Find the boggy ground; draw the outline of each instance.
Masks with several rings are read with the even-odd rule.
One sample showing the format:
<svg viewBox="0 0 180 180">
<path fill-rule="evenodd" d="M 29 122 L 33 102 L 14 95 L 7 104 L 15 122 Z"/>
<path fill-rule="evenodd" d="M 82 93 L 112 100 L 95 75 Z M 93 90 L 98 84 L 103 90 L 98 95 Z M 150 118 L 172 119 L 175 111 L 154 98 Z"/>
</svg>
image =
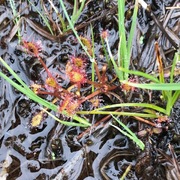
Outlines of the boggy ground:
<svg viewBox="0 0 180 180">
<path fill-rule="evenodd" d="M 178 101 L 172 110 L 171 123 L 165 124 L 163 129 L 159 130 L 138 122 L 134 118 L 119 117 L 132 131 L 141 135 L 141 140 L 145 143 L 146 147 L 142 152 L 133 142 L 109 125 L 110 117 L 90 115 L 86 116 L 92 124 L 102 121 L 85 133 L 86 128 L 74 127 L 67 127 L 57 122 L 47 115 L 44 120 L 38 127 L 31 127 L 31 120 L 36 113 L 39 112 L 39 105 L 30 100 L 7 83 L 4 79 L 0 78 L 0 175 L 0 179 L 4 179 L 11 180 L 16 179 L 20 180 L 65 179 L 91 180 L 92 179 L 119 179 L 130 164 L 130 170 L 125 179 L 178 179 L 180 173 L 178 164 L 180 155 L 180 146 L 179 137 L 180 125 L 179 121 L 180 115 L 180 102 Z M 34 41 L 41 40 L 42 46 L 42 50 L 41 55 L 49 69 L 54 74 L 60 74 L 59 83 L 64 87 L 68 87 L 69 81 L 62 77 L 69 57 L 74 56 L 85 56 L 82 50 L 72 32 L 70 32 L 61 38 L 44 33 L 42 29 L 47 32 L 43 21 L 34 8 L 27 6 L 27 1 L 17 1 L 16 7 L 21 13 L 21 17 L 25 17 L 22 22 L 20 28 L 22 38 L 28 41 Z M 39 62 L 34 58 L 26 53 L 18 45 L 18 37 L 11 32 L 14 27 L 12 11 L 8 1 L 1 1 L 0 10 L 0 34 L 1 38 L 0 51 L 0 55 L 23 80 L 28 85 L 34 83 L 43 82 L 46 73 Z M 95 56 L 100 70 L 107 63 L 102 51 L 102 45 L 100 41 L 100 33 L 104 30 L 108 30 L 109 35 L 108 39 L 114 56 L 117 54 L 118 42 L 118 28 L 116 20 L 117 5 L 115 0 L 108 4 L 103 1 L 89 1 L 82 14 L 77 24 L 79 28 L 79 34 L 90 39 L 91 35 L 90 20 L 92 25 L 95 39 Z M 154 22 L 150 15 L 140 8 L 138 14 L 138 23 L 133 46 L 131 68 L 148 72 L 156 70 L 154 43 L 157 38 L 166 59 L 166 66 L 171 65 L 174 53 L 174 49 L 165 36 Z M 167 10 L 166 7 L 176 5 L 178 1 L 169 0 L 165 1 L 148 0 L 147 3 L 151 4 L 152 10 L 158 19 L 173 32 L 178 36 L 179 16 L 179 10 Z M 149 102 L 164 106 L 159 97 L 159 92 L 153 92 L 151 100 L 147 91 L 138 90 L 133 92 L 128 100 L 135 102 Z M 101 105 L 123 102 L 127 102 L 126 97 L 121 89 L 117 89 L 113 92 L 116 93 L 120 99 L 111 96 L 101 95 Z M 131 12 L 134 4 L 130 1 L 126 1 L 126 27 L 128 32 L 131 19 Z M 82 108 L 88 110 L 92 108 L 90 102 L 85 102 Z M 88 94 L 90 88 L 85 85 L 82 89 L 82 94 Z M 72 2 L 68 1 L 64 1 L 70 12 L 72 8 Z M 112 71 L 108 70 L 106 76 L 112 80 L 114 76 Z M 40 31 L 32 28 L 31 21 L 39 25 Z M 91 67 L 89 61 L 87 67 L 88 77 L 91 73 Z M 33 1 L 36 7 L 41 8 L 40 1 Z M 46 8 L 50 11 L 50 6 L 44 1 Z M 141 44 L 139 40 L 143 34 L 144 39 Z M 7 74 L 7 71 L 1 66 L 1 71 Z M 60 9 L 58 1 L 54 4 Z M 51 97 L 42 95 L 45 99 Z M 179 81 L 178 75 L 175 80 Z"/>
</svg>

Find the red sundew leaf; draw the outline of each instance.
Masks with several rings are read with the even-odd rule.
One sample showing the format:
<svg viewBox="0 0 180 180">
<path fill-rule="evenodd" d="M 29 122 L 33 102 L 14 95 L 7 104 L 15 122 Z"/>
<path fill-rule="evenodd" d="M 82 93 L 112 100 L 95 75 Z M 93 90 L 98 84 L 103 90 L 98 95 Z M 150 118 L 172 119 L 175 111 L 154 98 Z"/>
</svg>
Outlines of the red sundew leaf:
<svg viewBox="0 0 180 180">
<path fill-rule="evenodd" d="M 39 126 L 43 119 L 43 112 L 42 111 L 40 112 L 33 117 L 31 121 L 32 128 L 33 127 Z"/>
<path fill-rule="evenodd" d="M 71 82 L 79 84 L 83 84 L 87 81 L 86 76 L 87 75 L 83 72 L 77 70 L 73 70 L 75 71 L 70 71 L 72 72 L 68 73 L 69 78 Z"/>
<path fill-rule="evenodd" d="M 65 110 L 66 111 L 69 116 L 70 114 L 70 116 L 75 114 L 75 113 L 78 109 L 81 104 L 81 101 L 77 99 L 75 99 L 73 95 L 69 94 L 67 94 L 64 98 L 64 99 L 61 103 L 59 107 L 59 111 L 61 112 Z"/>
<path fill-rule="evenodd" d="M 38 91 L 42 86 L 38 84 L 32 84 L 31 87 L 34 93 L 37 94 L 38 94 Z"/>
<path fill-rule="evenodd" d="M 39 41 L 35 42 L 31 41 L 33 42 L 30 42 L 23 40 L 22 43 L 24 47 L 28 50 L 28 52 L 32 53 L 34 56 L 38 57 L 39 56 L 39 52 L 42 50 L 41 46 L 41 42 Z"/>
<path fill-rule="evenodd" d="M 75 113 L 78 109 L 81 103 L 79 102 L 81 101 L 76 100 L 72 101 L 69 105 L 68 108 L 66 108 L 67 113 L 70 115 L 74 115 Z"/>
<path fill-rule="evenodd" d="M 72 57 L 71 60 L 72 66 L 73 66 L 79 69 L 84 69 L 86 66 L 85 60 L 79 57 Z"/>
<path fill-rule="evenodd" d="M 82 42 L 85 47 L 86 45 L 87 50 L 90 55 L 91 57 L 93 53 L 92 50 L 92 45 L 90 40 L 84 37 L 80 36 L 81 42 Z"/>
<path fill-rule="evenodd" d="M 103 39 L 107 39 L 108 35 L 108 31 L 106 30 L 105 30 L 101 32 L 101 36 Z"/>
<path fill-rule="evenodd" d="M 65 110 L 66 110 L 67 106 L 69 105 L 67 104 L 71 104 L 70 103 L 73 99 L 71 95 L 70 94 L 66 94 L 68 95 L 65 95 L 64 99 L 61 103 L 59 109 L 60 113 L 61 112 Z"/>
<path fill-rule="evenodd" d="M 55 80 L 53 79 L 55 78 L 48 77 L 46 80 L 46 84 L 51 87 L 56 88 L 57 86 L 57 84 Z"/>
<path fill-rule="evenodd" d="M 71 62 L 69 60 L 68 63 L 66 65 L 65 71 L 67 75 L 73 70 L 73 66 Z"/>
<path fill-rule="evenodd" d="M 136 89 L 136 88 L 127 84 L 122 84 L 121 87 L 123 91 L 128 91 L 126 92 L 131 91 L 135 91 Z M 138 83 L 137 82 L 139 81 L 135 78 L 129 78 L 128 82 Z"/>
</svg>

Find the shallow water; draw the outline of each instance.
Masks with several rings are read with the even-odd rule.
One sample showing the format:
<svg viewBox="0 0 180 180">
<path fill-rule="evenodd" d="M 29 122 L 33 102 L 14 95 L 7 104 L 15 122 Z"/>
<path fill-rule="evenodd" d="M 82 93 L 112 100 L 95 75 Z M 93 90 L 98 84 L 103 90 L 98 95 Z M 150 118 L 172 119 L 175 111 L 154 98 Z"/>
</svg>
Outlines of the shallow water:
<svg viewBox="0 0 180 180">
<path fill-rule="evenodd" d="M 168 147 L 169 142 L 173 145 L 177 156 L 177 160 L 179 160 L 179 139 L 173 139 L 175 135 L 179 135 L 180 127 L 179 119 L 180 114 L 179 101 L 176 105 L 172 112 L 172 121 L 175 125 L 173 129 L 156 134 L 145 136 L 142 140 L 146 144 L 146 148 L 144 152 L 140 151 L 136 145 L 126 137 L 108 125 L 108 120 L 94 128 L 87 134 L 79 138 L 81 134 L 86 129 L 78 127 L 68 127 L 64 126 L 47 116 L 41 124 L 37 127 L 31 127 L 30 123 L 33 116 L 40 111 L 39 105 L 30 100 L 11 86 L 4 79 L 0 78 L 0 152 L 0 177 L 9 180 L 17 179 L 16 180 L 69 179 L 87 180 L 96 179 L 119 179 L 129 165 L 133 166 L 125 179 L 167 179 L 169 170 L 168 171 L 167 159 L 156 150 L 159 149 L 166 154 L 170 154 Z M 4 2 L 0 7 L 0 26 L 1 32 L 0 55 L 23 80 L 28 85 L 35 83 L 42 83 L 46 77 L 46 73 L 36 59 L 21 51 L 16 35 L 10 38 L 14 25 L 12 21 L 6 26 L 1 25 L 13 18 L 12 12 L 8 2 Z M 69 56 L 73 56 L 83 54 L 83 51 L 72 34 L 67 35 L 59 42 L 50 40 L 31 28 L 25 20 L 21 26 L 21 33 L 24 39 L 28 41 L 32 40 L 34 41 L 41 40 L 42 44 L 42 52 L 41 54 L 49 69 L 54 75 L 59 74 L 62 76 Z M 139 69 L 143 69 L 149 72 L 156 69 L 154 46 L 154 33 L 159 34 L 160 39 L 159 43 L 165 51 L 163 52 L 171 51 L 173 48 L 154 23 L 152 19 L 141 9 L 138 16 L 138 25 L 135 37 L 143 36 L 144 40 L 141 45 L 138 38 L 134 40 L 133 45 L 132 67 Z M 118 46 L 118 39 L 117 24 L 114 18 L 114 14 L 110 13 L 93 23 L 95 39 L 95 52 L 100 69 L 106 62 L 104 56 L 102 59 L 102 47 L 99 36 L 100 32 L 105 29 L 109 29 L 109 41 L 113 54 L 116 55 Z M 79 25 L 89 17 L 98 13 L 114 6 L 115 1 L 112 1 L 111 6 L 106 4 L 102 1 L 91 1 L 85 9 L 78 23 Z M 149 1 L 148 3 L 153 4 L 153 12 L 160 17 L 164 15 L 164 7 L 172 5 L 174 1 Z M 42 19 L 35 12 L 35 8 L 28 8 L 20 15 L 44 25 Z M 131 118 L 127 120 L 121 117 L 122 121 L 126 122 L 131 129 L 136 133 L 143 129 L 148 129 L 147 125 L 141 125 Z M 78 32 L 85 37 L 91 38 L 90 26 L 88 25 Z M 172 29 L 177 26 L 177 17 L 170 18 L 170 20 L 167 25 Z M 102 96 L 105 104 L 115 103 L 117 99 Z M 88 115 L 90 122 L 95 123 L 101 119 L 101 116 L 92 116 Z M 59 82 L 63 87 L 68 87 L 69 81 L 60 79 Z M 167 65 L 171 63 L 172 52 L 166 54 Z M 159 101 L 159 93 L 153 93 L 153 101 Z M 17 4 L 17 8 L 23 9 L 28 4 L 23 1 L 21 5 Z M 137 92 L 133 96 L 135 102 L 141 100 Z M 141 92 L 144 96 L 143 98 L 149 102 L 148 96 L 146 92 Z M 0 68 L 4 74 L 9 75 L 7 71 L 1 65 Z M 126 8 L 133 8 L 132 3 L 128 1 Z M 34 1 L 36 7 L 40 8 L 40 1 Z M 90 75 L 91 67 L 89 63 L 87 71 Z M 66 2 L 69 10 L 72 10 L 71 5 Z M 113 80 L 110 70 L 108 77 Z M 55 6 L 60 9 L 59 2 Z M 82 92 L 86 93 L 86 86 Z M 127 20 L 127 29 L 130 22 Z"/>
</svg>

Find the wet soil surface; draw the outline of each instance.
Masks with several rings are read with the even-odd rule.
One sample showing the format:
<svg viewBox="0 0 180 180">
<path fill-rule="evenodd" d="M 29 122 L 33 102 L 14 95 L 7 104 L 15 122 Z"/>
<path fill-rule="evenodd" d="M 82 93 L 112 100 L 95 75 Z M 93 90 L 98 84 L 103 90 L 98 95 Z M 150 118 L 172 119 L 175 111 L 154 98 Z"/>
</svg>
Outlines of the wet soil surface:
<svg viewBox="0 0 180 180">
<path fill-rule="evenodd" d="M 157 132 L 150 126 L 138 122 L 132 118 L 119 117 L 133 132 L 137 133 L 144 130 L 144 135 L 140 137 L 146 146 L 144 151 L 141 151 L 133 142 L 109 125 L 109 121 L 113 119 L 108 118 L 92 128 L 86 133 L 82 134 L 87 129 L 78 127 L 67 127 L 57 122 L 47 115 L 44 120 L 38 127 L 31 127 L 31 118 L 40 111 L 39 105 L 30 100 L 11 86 L 11 85 L 0 77 L 0 179 L 14 180 L 15 179 L 21 180 L 64 179 L 72 180 L 111 179 L 115 180 L 120 178 L 130 164 L 131 168 L 125 179 L 163 179 L 178 179 L 178 163 L 180 160 L 180 140 L 179 136 L 180 126 L 180 101 L 177 102 L 172 110 L 170 123 L 164 124 L 164 128 Z M 12 30 L 15 26 L 13 22 L 14 18 L 10 6 L 9 2 L 1 1 L 0 10 L 0 34 L 1 38 L 0 47 L 0 55 L 23 80 L 27 85 L 43 82 L 46 73 L 36 59 L 21 50 L 18 45 L 18 39 L 16 35 L 12 35 Z M 138 14 L 138 23 L 133 46 L 131 68 L 148 72 L 156 71 L 154 43 L 157 38 L 164 55 L 166 68 L 171 65 L 175 50 L 171 43 L 157 26 L 150 15 L 140 7 Z M 115 0 L 110 3 L 105 3 L 105 1 L 89 1 L 86 6 L 76 25 L 79 28 L 78 33 L 84 37 L 91 39 L 91 27 L 89 22 L 91 19 L 95 40 L 95 55 L 100 70 L 107 63 L 103 55 L 100 34 L 103 30 L 108 30 L 109 36 L 109 42 L 114 56 L 117 56 L 118 44 L 118 26 L 116 21 L 117 5 Z M 49 69 L 54 74 L 62 74 L 70 56 L 80 56 L 85 57 L 84 53 L 73 34 L 70 32 L 62 37 L 58 36 L 57 28 L 54 30 L 56 38 L 49 35 L 44 36 L 32 28 L 28 20 L 23 20 L 20 29 L 22 38 L 28 41 L 36 41 L 41 40 L 42 44 L 42 50 L 41 55 Z M 147 3 L 151 4 L 152 10 L 156 17 L 172 32 L 178 36 L 179 18 L 179 10 L 167 10 L 166 7 L 176 5 L 178 1 L 169 0 L 165 1 L 148 0 Z M 36 8 L 42 9 L 41 1 L 33 1 L 36 7 L 28 6 L 27 1 L 17 1 L 16 8 L 21 12 L 21 16 L 32 21 L 40 26 L 44 30 L 48 32 L 42 19 L 37 12 Z M 159 97 L 159 92 L 153 92 L 152 96 L 152 100 L 147 92 L 139 90 L 130 95 L 132 102 L 149 102 L 164 106 L 164 104 Z M 134 7 L 132 1 L 126 1 L 126 26 L 128 35 L 129 28 L 131 21 L 131 14 Z M 120 102 L 120 100 L 102 94 L 102 105 L 111 104 Z M 102 116 L 88 115 L 89 122 L 94 124 L 106 117 Z M 126 97 L 121 90 L 115 90 L 123 102 L 127 102 Z M 72 1 L 64 1 L 70 14 L 72 11 Z M 60 85 L 68 88 L 69 82 L 60 78 Z M 114 79 L 111 70 L 107 71 L 109 79 Z M 88 103 L 83 105 L 83 109 L 90 110 L 91 108 Z M 44 3 L 48 11 L 51 12 L 50 6 L 48 1 Z M 86 94 L 90 90 L 85 86 L 81 93 Z M 8 76 L 8 72 L 1 65 L 0 70 Z M 55 4 L 61 13 L 62 10 L 58 1 Z M 89 60 L 87 72 L 91 73 L 90 61 Z M 138 42 L 142 35 L 144 38 L 142 43 Z M 50 96 L 41 96 L 48 99 Z M 52 11 L 52 17 L 56 18 Z M 178 75 L 175 80 L 179 81 Z M 171 13 L 171 16 L 167 17 Z"/>
</svg>

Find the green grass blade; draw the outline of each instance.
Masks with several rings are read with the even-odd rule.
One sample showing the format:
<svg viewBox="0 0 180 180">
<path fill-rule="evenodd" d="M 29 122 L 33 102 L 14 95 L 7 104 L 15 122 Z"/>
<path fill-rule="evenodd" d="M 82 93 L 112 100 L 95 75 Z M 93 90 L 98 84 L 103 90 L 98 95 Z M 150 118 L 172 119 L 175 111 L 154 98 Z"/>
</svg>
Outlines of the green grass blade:
<svg viewBox="0 0 180 180">
<path fill-rule="evenodd" d="M 120 68 L 120 67 L 123 68 L 123 66 L 121 66 L 121 60 L 122 62 L 121 57 L 120 51 L 121 45 L 121 39 L 120 37 L 118 48 L 118 68 Z M 120 80 L 124 80 L 124 72 L 120 69 L 119 69 L 119 73 L 118 77 Z"/>
<path fill-rule="evenodd" d="M 41 109 L 54 119 L 62 124 L 69 126 L 73 126 L 86 127 L 90 126 L 90 124 L 84 124 L 72 122 L 65 121 L 61 120 L 55 116 L 54 115 L 43 108 Z"/>
<path fill-rule="evenodd" d="M 110 114 L 114 115 L 129 116 L 145 117 L 146 118 L 155 118 L 159 117 L 155 114 L 140 113 L 132 112 L 123 112 L 107 111 L 98 111 L 95 110 L 91 111 L 78 111 L 77 114 L 84 114 L 82 115 L 88 114 L 86 115 L 93 114 L 101 115 L 99 114 L 104 115 L 112 115 Z"/>
<path fill-rule="evenodd" d="M 127 132 L 130 136 L 135 137 L 137 136 L 125 125 L 119 120 L 114 116 L 112 115 L 113 118 L 122 126 L 123 126 L 123 127 Z"/>
<path fill-rule="evenodd" d="M 73 11 L 71 19 L 71 22 L 74 24 L 73 18 L 72 17 L 76 15 L 74 14 L 76 14 L 78 10 L 77 5 L 77 3 L 78 5 L 77 0 L 74 0 L 74 4 Z"/>
<path fill-rule="evenodd" d="M 152 109 L 165 114 L 166 112 L 166 110 L 158 106 L 152 104 L 144 103 L 123 103 L 119 104 L 116 104 L 104 106 L 101 108 L 99 108 L 92 111 L 99 111 L 113 108 L 126 107 L 139 107 Z"/>
<path fill-rule="evenodd" d="M 130 85 L 131 86 L 143 89 L 158 90 L 165 91 L 180 90 L 180 83 L 160 83 L 156 84 L 158 83 L 143 84 L 133 83 L 125 81 L 121 81 L 121 83 Z"/>
<path fill-rule="evenodd" d="M 127 64 L 128 63 L 129 63 L 127 59 L 128 58 L 127 55 L 127 49 L 126 34 L 124 22 L 125 20 L 125 1 L 123 0 L 118 0 L 118 16 L 119 24 L 118 22 L 119 28 L 119 32 L 120 46 L 119 50 L 121 50 L 117 53 L 121 54 L 119 56 L 120 60 L 117 61 L 120 61 L 120 66 L 124 68 L 128 69 Z M 121 80 L 124 79 L 122 80 L 126 79 L 124 74 L 126 73 L 123 73 L 123 77 L 120 77 Z"/>
<path fill-rule="evenodd" d="M 69 25 L 72 30 L 78 41 L 81 45 L 87 56 L 88 56 L 93 63 L 94 60 L 88 52 L 87 49 L 82 42 L 78 34 L 73 25 L 73 24 L 70 19 L 65 7 L 63 1 L 61 0 L 59 0 L 60 3 L 62 8 L 67 20 L 68 20 Z"/>
<path fill-rule="evenodd" d="M 54 10 L 58 17 L 61 23 L 62 27 L 62 31 L 65 32 L 66 32 L 67 29 L 66 26 L 65 22 L 62 16 L 58 11 L 56 7 L 54 5 L 52 1 L 53 0 L 48 0 L 50 4 Z M 58 29 L 59 29 L 60 34 L 62 34 L 60 26 Z"/>
<path fill-rule="evenodd" d="M 48 28 L 51 34 L 54 35 L 53 31 L 49 22 L 47 18 L 45 18 L 47 17 L 43 15 L 36 7 L 30 0 L 27 1 L 36 9 L 36 10 L 41 17 Z"/>
<path fill-rule="evenodd" d="M 122 71 L 126 72 L 130 74 L 132 74 L 143 77 L 157 83 L 159 83 L 159 82 L 158 78 L 155 77 L 146 73 L 138 71 L 130 70 L 120 67 L 119 66 L 119 70 Z"/>
<path fill-rule="evenodd" d="M 118 130 L 123 134 L 128 137 L 132 140 L 143 150 L 144 150 L 145 146 L 143 142 L 139 139 L 137 137 L 130 129 L 119 120 L 114 116 L 112 114 L 112 116 L 124 129 L 128 132 L 126 132 L 118 127 L 112 124 L 109 124 Z"/>
<path fill-rule="evenodd" d="M 56 105 L 53 104 L 43 99 L 38 96 L 32 91 L 29 88 L 28 92 L 27 89 L 24 88 L 20 85 L 19 85 L 5 75 L 1 72 L 0 71 L 0 76 L 6 80 L 8 82 L 14 87 L 20 91 L 20 92 L 24 94 L 32 100 L 50 109 L 54 111 L 57 111 L 57 109 Z"/>
<path fill-rule="evenodd" d="M 174 104 L 179 97 L 180 95 L 180 90 L 176 91 L 173 95 L 172 100 L 172 105 L 174 105 Z"/>
<path fill-rule="evenodd" d="M 81 4 L 79 9 L 77 9 L 77 0 L 74 0 L 74 4 L 73 13 L 71 19 L 72 24 L 74 25 L 78 19 L 82 11 L 85 4 L 85 1 L 87 0 L 83 0 L 80 2 Z"/>
<path fill-rule="evenodd" d="M 121 78 L 121 74 L 116 63 L 112 54 L 111 51 L 108 41 L 107 37 L 106 39 L 105 37 L 105 43 L 106 41 L 107 48 L 110 58 L 111 61 L 114 67 L 116 75 L 117 75 L 119 79 Z"/>
<path fill-rule="evenodd" d="M 6 68 L 14 77 L 27 91 L 31 90 L 29 88 L 21 79 L 11 68 L 0 56 L 0 62 L 5 66 L 3 67 L 7 67 Z"/>
<path fill-rule="evenodd" d="M 109 69 L 112 69 L 112 65 L 110 59 L 109 61 L 108 53 L 105 47 L 104 39 L 101 37 L 99 38 L 101 38 L 101 42 L 105 56 L 106 60 L 108 64 Z"/>
<path fill-rule="evenodd" d="M 168 99 L 168 102 L 166 106 L 167 115 L 169 116 L 171 112 L 172 108 L 179 97 L 180 95 L 180 90 L 177 91 L 176 90 L 172 97 Z"/>
<path fill-rule="evenodd" d="M 129 69 L 131 54 L 132 48 L 132 44 L 135 33 L 136 25 L 137 16 L 138 8 L 138 0 L 135 1 L 133 16 L 132 17 L 132 22 L 130 32 L 128 39 L 127 50 L 127 60 L 125 68 L 128 69 Z M 125 79 L 128 79 L 128 73 L 125 74 Z"/>
<path fill-rule="evenodd" d="M 10 2 L 9 0 L 10 4 L 14 17 L 18 16 L 17 15 L 15 4 L 14 0 L 10 0 Z M 18 18 L 18 17 L 15 19 L 15 20 L 17 24 Z"/>
<path fill-rule="evenodd" d="M 13 0 L 9 0 L 10 4 L 13 14 L 13 15 L 15 18 L 15 24 L 18 24 L 19 23 L 20 15 L 19 16 L 16 10 L 15 1 Z M 21 35 L 19 27 L 17 32 L 18 34 L 19 44 L 21 40 Z"/>
<path fill-rule="evenodd" d="M 72 116 L 72 118 L 82 124 L 84 124 L 84 126 L 87 126 L 85 127 L 90 126 L 92 125 L 85 119 L 80 117 L 75 114 L 75 115 Z"/>
<path fill-rule="evenodd" d="M 94 48 L 95 48 L 94 36 L 93 29 L 92 25 L 90 26 L 91 28 L 91 32 L 92 46 L 92 50 L 93 54 L 92 55 L 94 60 L 95 58 L 95 52 Z M 91 69 L 91 81 L 94 82 L 95 80 L 95 64 L 94 63 L 96 62 L 92 62 L 91 65 L 92 69 L 91 67 L 92 71 Z M 92 92 L 94 92 L 95 88 L 93 84 L 92 85 Z"/>
<path fill-rule="evenodd" d="M 170 83 L 173 83 L 174 80 L 173 76 L 174 78 L 174 73 L 176 64 L 180 59 L 180 54 L 177 53 L 179 52 L 175 53 L 172 66 L 170 74 Z"/>
</svg>

